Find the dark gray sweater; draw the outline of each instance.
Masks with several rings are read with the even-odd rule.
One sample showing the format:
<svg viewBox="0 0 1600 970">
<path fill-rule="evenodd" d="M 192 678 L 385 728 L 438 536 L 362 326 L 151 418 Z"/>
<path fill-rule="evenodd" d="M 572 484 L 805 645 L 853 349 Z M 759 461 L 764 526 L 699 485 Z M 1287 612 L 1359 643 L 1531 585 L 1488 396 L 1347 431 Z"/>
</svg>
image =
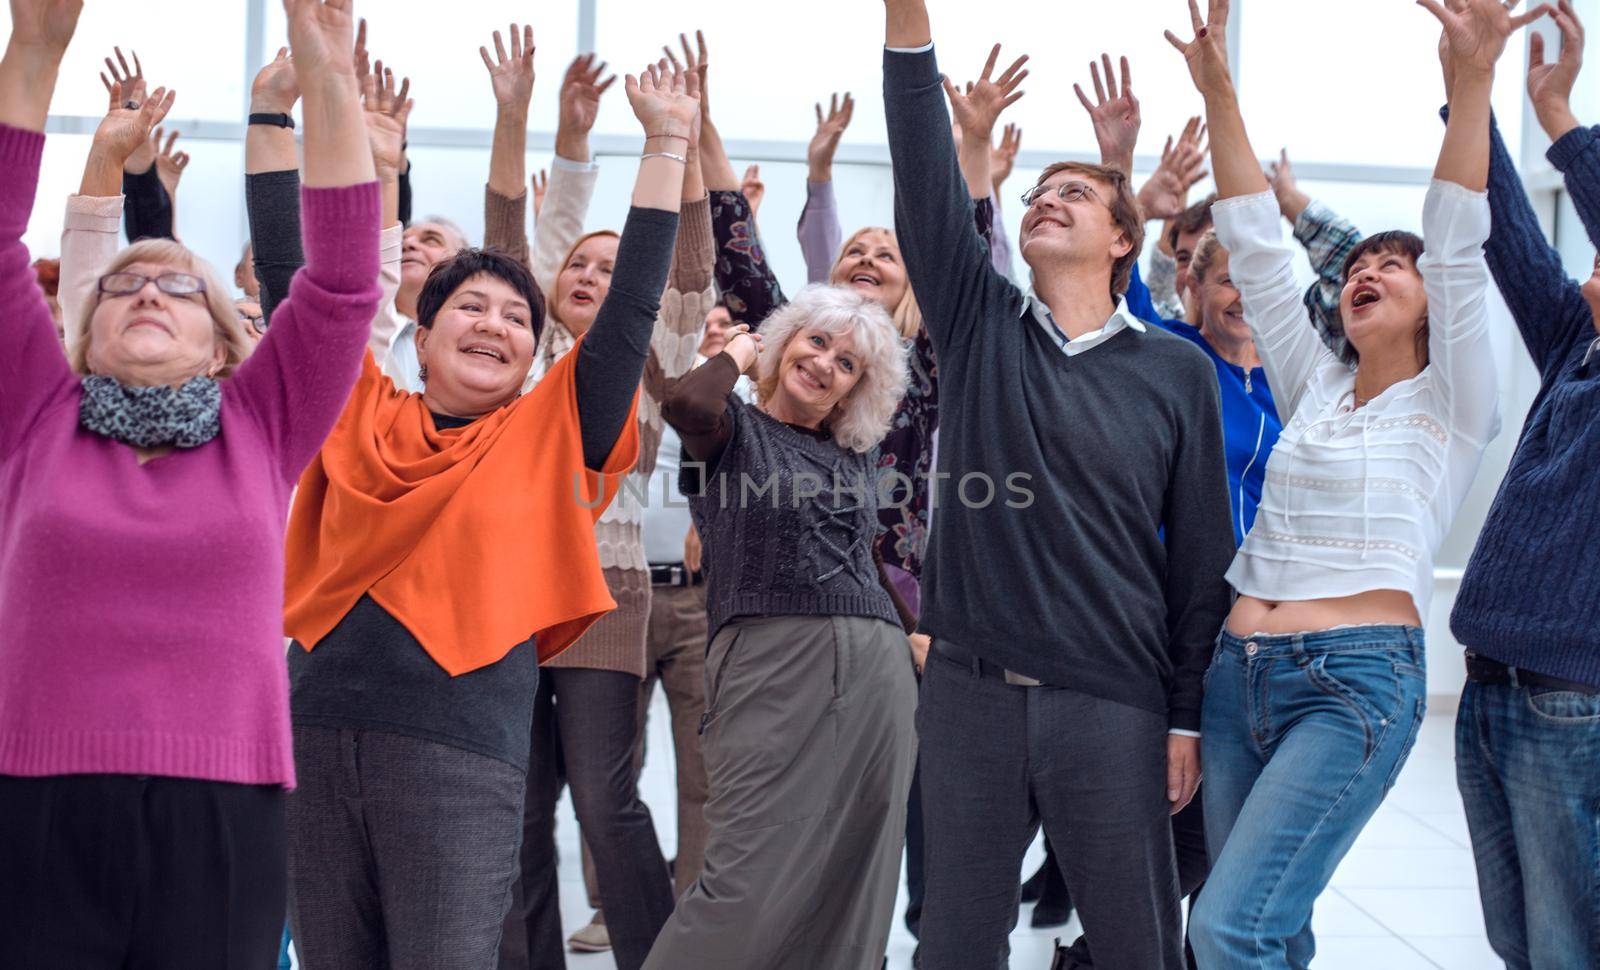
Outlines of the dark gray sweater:
<svg viewBox="0 0 1600 970">
<path fill-rule="evenodd" d="M 1198 729 L 1202 678 L 1231 599 L 1223 575 L 1234 554 L 1218 390 L 1212 364 L 1192 343 L 1156 329 L 1124 331 L 1085 353 L 1069 357 L 1027 316 L 1023 292 L 995 271 L 972 223 L 971 202 L 957 166 L 938 69 L 932 52 L 884 54 L 884 95 L 893 167 L 897 234 L 941 371 L 940 489 L 923 573 L 921 631 L 959 644 L 988 661 L 1047 683 L 1168 715 L 1173 728 Z"/>
</svg>

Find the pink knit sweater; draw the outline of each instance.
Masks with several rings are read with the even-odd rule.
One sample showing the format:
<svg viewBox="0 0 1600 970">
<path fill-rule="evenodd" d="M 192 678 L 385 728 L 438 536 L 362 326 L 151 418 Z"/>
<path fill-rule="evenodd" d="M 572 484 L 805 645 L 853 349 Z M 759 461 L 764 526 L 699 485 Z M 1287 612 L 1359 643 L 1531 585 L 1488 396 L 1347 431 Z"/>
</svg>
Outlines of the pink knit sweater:
<svg viewBox="0 0 1600 970">
<path fill-rule="evenodd" d="M 293 785 L 283 624 L 284 531 L 290 491 L 342 410 L 355 379 L 377 301 L 379 194 L 375 184 L 303 192 L 306 262 L 255 354 L 222 383 L 221 434 L 209 443 L 139 464 L 133 449 L 79 428 L 80 383 L 65 361 L 20 240 L 32 209 L 44 139 L 40 134 L 0 127 L 0 234 L 0 612 L 7 632 L 0 639 L 0 774 L 31 776 L 88 773 L 150 774 L 234 782 Z"/>
</svg>

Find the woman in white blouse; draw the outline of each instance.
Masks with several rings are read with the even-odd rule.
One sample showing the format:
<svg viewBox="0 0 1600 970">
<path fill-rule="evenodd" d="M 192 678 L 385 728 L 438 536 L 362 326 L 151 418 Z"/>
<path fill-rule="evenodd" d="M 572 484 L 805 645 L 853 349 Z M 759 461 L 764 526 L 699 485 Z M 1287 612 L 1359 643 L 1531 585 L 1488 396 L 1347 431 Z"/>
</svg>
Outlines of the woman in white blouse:
<svg viewBox="0 0 1600 970">
<path fill-rule="evenodd" d="M 1202 719 L 1205 812 L 1213 869 L 1191 920 L 1191 940 L 1201 967 L 1308 967 L 1314 952 L 1310 921 L 1314 901 L 1399 774 L 1420 725 L 1425 703 L 1423 623 L 1432 582 L 1432 560 L 1499 426 L 1486 305 L 1489 275 L 1481 250 L 1488 233 L 1489 96 L 1495 62 L 1511 32 L 1538 14 L 1513 17 L 1499 0 L 1421 0 L 1445 25 L 1445 60 L 1452 110 L 1423 214 L 1424 237 L 1388 232 L 1362 242 L 1347 261 L 1340 313 L 1359 362 L 1353 371 L 1326 349 L 1307 318 L 1273 195 L 1247 138 L 1226 60 L 1227 0 L 1212 0 L 1206 23 L 1194 16 L 1195 39 L 1187 45 L 1171 34 L 1205 100 L 1219 197 L 1212 213 L 1285 426 L 1270 459 L 1258 516 L 1226 577 L 1239 593 L 1209 670 Z M 1364 137 L 1363 116 L 1385 108 L 1353 97 L 1337 113 L 1352 137 Z"/>
</svg>

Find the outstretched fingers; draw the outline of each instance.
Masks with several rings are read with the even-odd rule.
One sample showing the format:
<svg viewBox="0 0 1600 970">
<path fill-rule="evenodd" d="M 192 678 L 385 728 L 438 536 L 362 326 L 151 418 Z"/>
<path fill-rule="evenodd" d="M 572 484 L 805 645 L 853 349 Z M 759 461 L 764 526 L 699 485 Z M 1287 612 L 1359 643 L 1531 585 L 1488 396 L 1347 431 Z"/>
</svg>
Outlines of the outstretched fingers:
<svg viewBox="0 0 1600 970">
<path fill-rule="evenodd" d="M 996 82 L 1003 88 L 1020 81 L 1027 72 L 1023 68 L 1030 56 L 1025 54 L 1020 56 L 1004 71 Z M 1020 70 L 1022 75 L 1017 75 Z M 999 48 L 997 44 L 996 53 Z"/>
</svg>

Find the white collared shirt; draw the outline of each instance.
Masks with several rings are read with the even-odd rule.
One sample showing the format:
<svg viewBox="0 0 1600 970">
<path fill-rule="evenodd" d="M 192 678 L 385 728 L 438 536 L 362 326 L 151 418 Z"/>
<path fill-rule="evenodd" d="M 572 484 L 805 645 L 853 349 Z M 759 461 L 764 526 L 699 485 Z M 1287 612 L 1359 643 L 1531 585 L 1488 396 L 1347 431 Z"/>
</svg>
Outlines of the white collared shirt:
<svg viewBox="0 0 1600 970">
<path fill-rule="evenodd" d="M 1031 287 L 1024 299 L 1024 307 L 1052 341 L 1068 356 L 1074 356 L 1087 351 L 1106 342 L 1124 329 L 1132 329 L 1142 334 L 1147 327 L 1127 309 L 1125 300 L 1120 297 L 1112 314 L 1101 328 L 1070 338 L 1057 325 L 1049 308 Z"/>
</svg>

